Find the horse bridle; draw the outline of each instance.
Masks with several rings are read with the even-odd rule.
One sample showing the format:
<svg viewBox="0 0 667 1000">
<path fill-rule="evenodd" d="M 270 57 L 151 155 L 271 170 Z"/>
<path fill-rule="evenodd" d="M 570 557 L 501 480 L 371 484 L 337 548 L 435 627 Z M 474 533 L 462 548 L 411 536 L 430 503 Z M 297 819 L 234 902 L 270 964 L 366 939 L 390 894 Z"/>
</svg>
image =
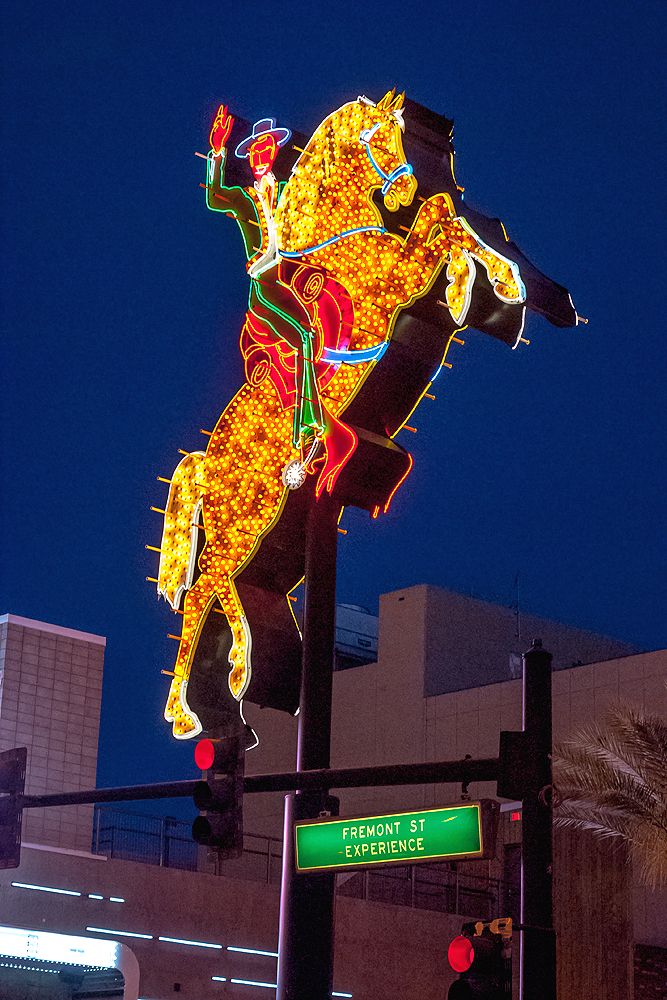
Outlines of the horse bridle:
<svg viewBox="0 0 667 1000">
<path fill-rule="evenodd" d="M 387 194 L 393 184 L 403 176 L 413 174 L 413 167 L 408 162 L 401 164 L 388 174 L 384 171 L 373 155 L 370 145 L 371 140 L 376 132 L 380 127 L 382 123 L 378 122 L 370 128 L 362 130 L 359 137 L 359 141 L 364 145 L 371 164 L 378 175 L 384 181 L 380 192 L 384 196 Z"/>
</svg>

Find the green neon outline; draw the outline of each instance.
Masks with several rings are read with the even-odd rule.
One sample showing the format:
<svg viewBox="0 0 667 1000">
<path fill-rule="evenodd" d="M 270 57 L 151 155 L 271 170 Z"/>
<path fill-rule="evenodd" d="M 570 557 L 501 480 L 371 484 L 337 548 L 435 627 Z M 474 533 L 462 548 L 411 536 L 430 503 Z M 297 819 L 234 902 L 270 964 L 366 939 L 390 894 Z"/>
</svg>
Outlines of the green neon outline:
<svg viewBox="0 0 667 1000">
<path fill-rule="evenodd" d="M 313 369 L 312 344 L 311 335 L 295 319 L 287 314 L 278 306 L 267 300 L 262 293 L 259 281 L 251 278 L 248 306 L 250 313 L 261 322 L 267 322 L 270 327 L 279 339 L 283 340 L 276 328 L 252 309 L 251 300 L 253 289 L 261 303 L 268 309 L 283 319 L 298 332 L 302 345 L 302 352 L 304 360 L 299 405 L 294 409 L 293 444 L 298 447 L 304 430 L 324 430 L 319 393 Z"/>
<path fill-rule="evenodd" d="M 207 157 L 206 196 L 206 205 L 208 209 L 214 212 L 233 216 L 239 227 L 243 240 L 247 260 L 262 252 L 264 245 L 264 238 L 256 203 L 246 189 L 238 185 L 228 186 L 223 183 L 226 160 L 226 151 L 220 165 L 220 175 L 218 186 L 220 192 L 239 192 L 251 205 L 255 218 L 256 223 L 259 228 L 260 244 L 256 248 L 253 243 L 249 243 L 250 235 L 244 231 L 244 224 L 239 218 L 238 210 L 234 208 L 220 208 L 212 204 L 214 193 L 212 193 L 214 168 L 212 172 L 210 165 L 215 163 L 211 157 Z M 251 223 L 245 223 L 246 227 Z"/>
</svg>

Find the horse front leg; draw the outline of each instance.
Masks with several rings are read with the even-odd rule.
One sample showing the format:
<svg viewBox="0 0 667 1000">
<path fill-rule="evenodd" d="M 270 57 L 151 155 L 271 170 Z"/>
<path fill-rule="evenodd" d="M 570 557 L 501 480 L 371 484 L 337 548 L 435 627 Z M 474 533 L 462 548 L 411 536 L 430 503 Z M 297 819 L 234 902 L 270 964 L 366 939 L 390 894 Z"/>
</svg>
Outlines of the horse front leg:
<svg viewBox="0 0 667 1000">
<path fill-rule="evenodd" d="M 216 599 L 216 591 L 208 574 L 202 574 L 192 588 L 185 595 L 181 634 L 174 672 L 165 710 L 165 720 L 173 722 L 173 736 L 178 739 L 192 738 L 202 731 L 200 720 L 187 704 L 187 686 L 197 642 L 202 627 L 212 604 Z"/>
<path fill-rule="evenodd" d="M 449 282 L 447 300 L 456 321 L 461 322 L 464 316 L 455 314 L 462 306 L 475 277 L 474 259 L 482 265 L 497 297 L 502 301 L 513 304 L 519 304 L 525 301 L 526 293 L 517 264 L 484 242 L 464 218 L 456 216 L 453 203 L 449 195 L 445 193 L 434 196 L 422 204 L 406 242 L 407 251 L 428 266 L 437 266 L 438 260 L 446 259 L 449 263 L 448 274 Z"/>
<path fill-rule="evenodd" d="M 408 265 L 405 276 L 405 289 L 406 297 L 420 296 L 426 292 L 442 269 L 451 259 L 451 241 L 449 237 L 449 230 L 455 217 L 453 202 L 448 194 L 444 193 L 433 196 L 421 204 L 410 230 L 403 243 L 402 252 L 403 259 Z"/>
</svg>

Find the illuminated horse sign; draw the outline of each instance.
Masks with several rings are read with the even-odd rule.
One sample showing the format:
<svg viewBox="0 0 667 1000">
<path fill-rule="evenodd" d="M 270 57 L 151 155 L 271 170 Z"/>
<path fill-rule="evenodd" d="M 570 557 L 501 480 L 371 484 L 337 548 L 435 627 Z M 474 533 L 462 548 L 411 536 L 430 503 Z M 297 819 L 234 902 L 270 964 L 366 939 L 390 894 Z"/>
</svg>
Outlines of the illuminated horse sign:
<svg viewBox="0 0 667 1000">
<path fill-rule="evenodd" d="M 452 339 L 478 309 L 474 325 L 493 334 L 520 340 L 527 297 L 522 259 L 533 277 L 539 273 L 500 237 L 504 253 L 489 244 L 454 204 L 461 191 L 454 185 L 415 200 L 420 172 L 404 153 L 404 99 L 390 92 L 377 104 L 361 96 L 328 116 L 302 148 L 290 144 L 291 133 L 268 118 L 256 123 L 230 155 L 227 145 L 236 122 L 221 106 L 212 128 L 205 187 L 208 207 L 237 219 L 247 251 L 250 295 L 241 341 L 247 379 L 220 416 L 205 451 L 186 455 L 171 477 L 161 548 L 157 589 L 182 616 L 180 641 L 165 713 L 177 739 L 190 738 L 225 723 L 223 683 L 237 704 L 244 699 L 294 712 L 298 708 L 299 636 L 287 597 L 303 576 L 304 520 L 309 507 L 326 490 L 344 505 L 364 506 L 375 518 L 386 509 L 412 464 L 409 454 L 393 441 L 443 363 Z M 550 297 L 561 305 L 560 326 L 576 322 L 576 316 L 549 283 Z M 232 183 L 229 175 L 249 166 L 255 183 Z M 417 137 L 411 139 L 417 156 L 431 148 Z"/>
</svg>

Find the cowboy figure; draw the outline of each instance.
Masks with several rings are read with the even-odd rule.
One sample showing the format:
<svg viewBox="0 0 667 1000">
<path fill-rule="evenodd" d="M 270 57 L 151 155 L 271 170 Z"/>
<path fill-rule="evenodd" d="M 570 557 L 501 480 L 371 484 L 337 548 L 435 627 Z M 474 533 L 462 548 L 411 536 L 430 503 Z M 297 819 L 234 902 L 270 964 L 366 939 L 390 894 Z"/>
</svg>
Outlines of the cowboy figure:
<svg viewBox="0 0 667 1000">
<path fill-rule="evenodd" d="M 274 119 L 263 119 L 254 124 L 250 135 L 236 146 L 235 156 L 248 160 L 254 177 L 254 185 L 245 188 L 223 185 L 227 152 L 226 145 L 235 120 L 224 105 L 220 105 L 209 136 L 211 148 L 208 156 L 206 194 L 208 208 L 233 216 L 241 229 L 247 256 L 247 271 L 251 282 L 248 311 L 241 344 L 246 362 L 247 379 L 253 383 L 253 372 L 249 365 L 253 347 L 267 335 L 275 341 L 276 336 L 290 348 L 293 372 L 283 371 L 295 389 L 293 445 L 313 457 L 325 428 L 325 420 L 319 395 L 315 366 L 316 355 L 314 346 L 311 318 L 305 305 L 292 285 L 288 267 L 280 258 L 276 241 L 274 213 L 284 182 L 278 183 L 272 169 L 279 150 L 291 137 L 290 130 L 276 126 Z M 274 354 L 274 364 L 288 366 L 284 350 Z"/>
</svg>

